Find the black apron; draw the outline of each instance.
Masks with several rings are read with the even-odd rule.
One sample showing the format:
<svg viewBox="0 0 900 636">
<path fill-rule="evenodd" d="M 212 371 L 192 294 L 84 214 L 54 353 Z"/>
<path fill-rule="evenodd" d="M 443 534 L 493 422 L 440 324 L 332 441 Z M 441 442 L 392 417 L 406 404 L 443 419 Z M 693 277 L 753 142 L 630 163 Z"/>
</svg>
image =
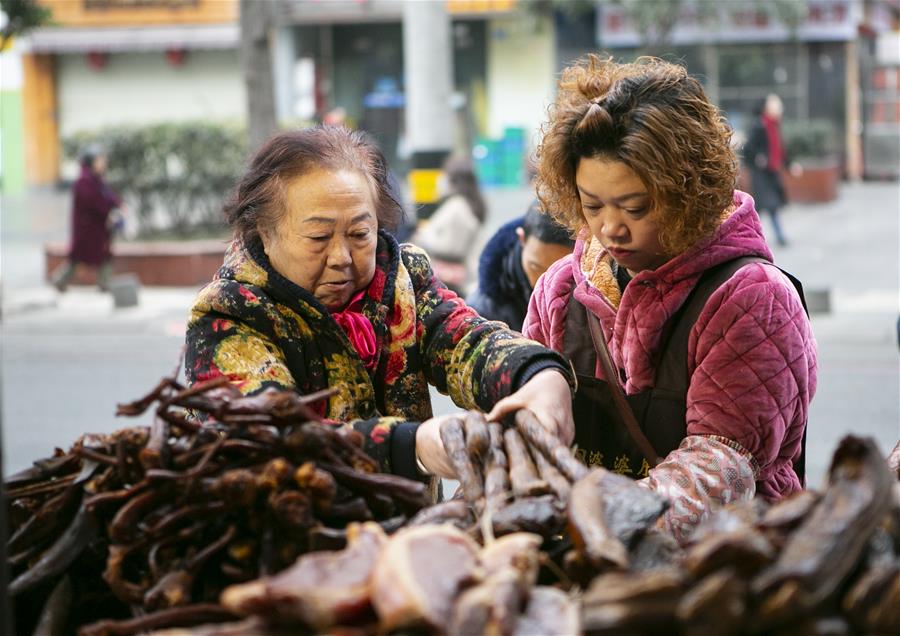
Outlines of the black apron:
<svg viewBox="0 0 900 636">
<path fill-rule="evenodd" d="M 771 263 L 759 257 L 743 257 L 717 265 L 704 272 L 682 306 L 664 326 L 661 346 L 659 350 L 653 388 L 625 397 L 640 427 L 659 457 L 663 458 L 676 448 L 686 436 L 686 396 L 689 383 L 687 364 L 687 350 L 690 331 L 710 296 L 740 268 L 751 262 Z M 579 383 L 573 404 L 575 428 L 575 454 L 589 466 L 602 466 L 607 469 L 636 479 L 646 477 L 651 465 L 629 433 L 614 404 L 611 390 L 605 381 L 596 378 L 597 353 L 591 339 L 586 308 L 576 300 L 573 292 L 569 300 L 563 348 L 563 352 L 572 362 Z M 801 453 L 793 466 L 801 482 L 805 485 L 805 458 L 806 432 L 804 428 Z M 806 305 L 801 283 L 788 272 L 784 272 L 796 289 L 806 310 Z M 622 383 L 626 378 L 620 369 Z"/>
</svg>

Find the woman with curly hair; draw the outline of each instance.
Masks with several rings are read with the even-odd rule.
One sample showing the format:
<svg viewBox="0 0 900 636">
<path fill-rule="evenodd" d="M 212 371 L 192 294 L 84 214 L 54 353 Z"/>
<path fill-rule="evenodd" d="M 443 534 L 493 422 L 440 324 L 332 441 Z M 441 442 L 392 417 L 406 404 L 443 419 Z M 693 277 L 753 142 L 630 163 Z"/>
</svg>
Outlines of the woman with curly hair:
<svg viewBox="0 0 900 636">
<path fill-rule="evenodd" d="M 716 506 L 758 495 L 774 501 L 802 488 L 803 454 L 808 407 L 816 387 L 816 347 L 798 283 L 774 266 L 751 196 L 735 190 L 736 161 L 730 146 L 731 131 L 700 85 L 682 67 L 648 57 L 626 65 L 591 55 L 564 71 L 538 153 L 538 190 L 543 206 L 578 237 L 573 255 L 556 262 L 539 281 L 529 305 L 523 334 L 569 356 L 580 379 L 574 405 L 577 451 L 585 461 L 636 478 L 671 501 L 662 523 L 681 541 Z"/>
</svg>

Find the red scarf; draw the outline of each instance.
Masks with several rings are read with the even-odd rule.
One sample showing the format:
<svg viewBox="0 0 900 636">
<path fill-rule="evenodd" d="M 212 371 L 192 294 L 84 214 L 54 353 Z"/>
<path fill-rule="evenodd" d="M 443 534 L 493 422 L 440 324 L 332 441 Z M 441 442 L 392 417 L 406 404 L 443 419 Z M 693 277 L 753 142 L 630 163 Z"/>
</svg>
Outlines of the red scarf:
<svg viewBox="0 0 900 636">
<path fill-rule="evenodd" d="M 360 357 L 366 369 L 372 369 L 375 363 L 376 351 L 376 341 L 374 329 L 370 321 L 361 311 L 363 299 L 367 290 L 362 290 L 355 295 L 345 309 L 339 312 L 330 313 L 334 319 L 343 330 Z"/>
<path fill-rule="evenodd" d="M 768 163 L 767 168 L 772 171 L 781 171 L 784 161 L 784 152 L 780 130 L 780 125 L 778 120 L 762 115 L 761 120 L 765 128 L 768 144 Z"/>
</svg>

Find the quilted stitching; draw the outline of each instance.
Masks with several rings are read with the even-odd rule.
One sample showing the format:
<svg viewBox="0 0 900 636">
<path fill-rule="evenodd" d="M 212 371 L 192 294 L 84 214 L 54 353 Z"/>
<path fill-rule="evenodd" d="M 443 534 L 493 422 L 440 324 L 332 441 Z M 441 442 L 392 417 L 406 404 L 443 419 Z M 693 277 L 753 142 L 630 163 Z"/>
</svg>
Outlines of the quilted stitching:
<svg viewBox="0 0 900 636">
<path fill-rule="evenodd" d="M 745 266 L 711 296 L 690 334 L 688 353 L 690 380 L 687 421 L 689 435 L 713 435 L 731 439 L 749 452 L 759 467 L 757 490 L 766 497 L 779 497 L 801 487 L 790 463 L 798 455 L 809 404 L 816 390 L 816 347 L 809 323 L 791 283 L 774 267 L 757 263 Z M 616 311 L 597 290 L 604 282 L 596 278 L 601 269 L 593 265 L 587 273 L 579 265 L 591 260 L 583 256 L 597 247 L 579 240 L 572 256 L 555 264 L 540 280 L 529 307 L 524 334 L 561 351 L 567 305 L 570 292 L 598 317 L 609 340 L 611 354 L 627 375 L 626 393 L 634 394 L 652 386 L 654 375 L 653 359 L 660 345 L 661 327 L 681 306 L 705 269 L 747 254 L 772 260 L 750 195 L 735 192 L 735 210 L 711 238 L 653 271 L 640 272 L 629 284 Z"/>
</svg>

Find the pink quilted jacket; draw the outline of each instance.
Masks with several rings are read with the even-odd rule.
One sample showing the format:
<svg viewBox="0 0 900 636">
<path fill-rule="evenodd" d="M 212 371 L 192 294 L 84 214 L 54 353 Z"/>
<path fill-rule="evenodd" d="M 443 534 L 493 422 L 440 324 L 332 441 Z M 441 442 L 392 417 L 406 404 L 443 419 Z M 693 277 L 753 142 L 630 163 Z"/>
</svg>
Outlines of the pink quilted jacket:
<svg viewBox="0 0 900 636">
<path fill-rule="evenodd" d="M 809 322 L 793 285 L 775 267 L 754 262 L 741 268 L 733 277 L 712 294 L 691 332 L 688 345 L 687 439 L 643 480 L 646 485 L 667 493 L 673 500 L 667 523 L 682 540 L 715 505 L 758 494 L 776 500 L 802 487 L 791 463 L 798 456 L 810 402 L 816 387 L 816 346 Z M 615 361 L 627 374 L 626 393 L 633 394 L 652 386 L 654 376 L 653 357 L 660 344 L 661 327 L 683 303 L 704 270 L 719 263 L 750 254 L 772 261 L 751 196 L 736 190 L 733 210 L 714 235 L 656 269 L 640 272 L 621 294 L 612 274 L 608 256 L 596 240 L 577 241 L 573 255 L 555 263 L 538 282 L 531 299 L 523 334 L 561 352 L 570 293 L 599 318 Z"/>
</svg>

